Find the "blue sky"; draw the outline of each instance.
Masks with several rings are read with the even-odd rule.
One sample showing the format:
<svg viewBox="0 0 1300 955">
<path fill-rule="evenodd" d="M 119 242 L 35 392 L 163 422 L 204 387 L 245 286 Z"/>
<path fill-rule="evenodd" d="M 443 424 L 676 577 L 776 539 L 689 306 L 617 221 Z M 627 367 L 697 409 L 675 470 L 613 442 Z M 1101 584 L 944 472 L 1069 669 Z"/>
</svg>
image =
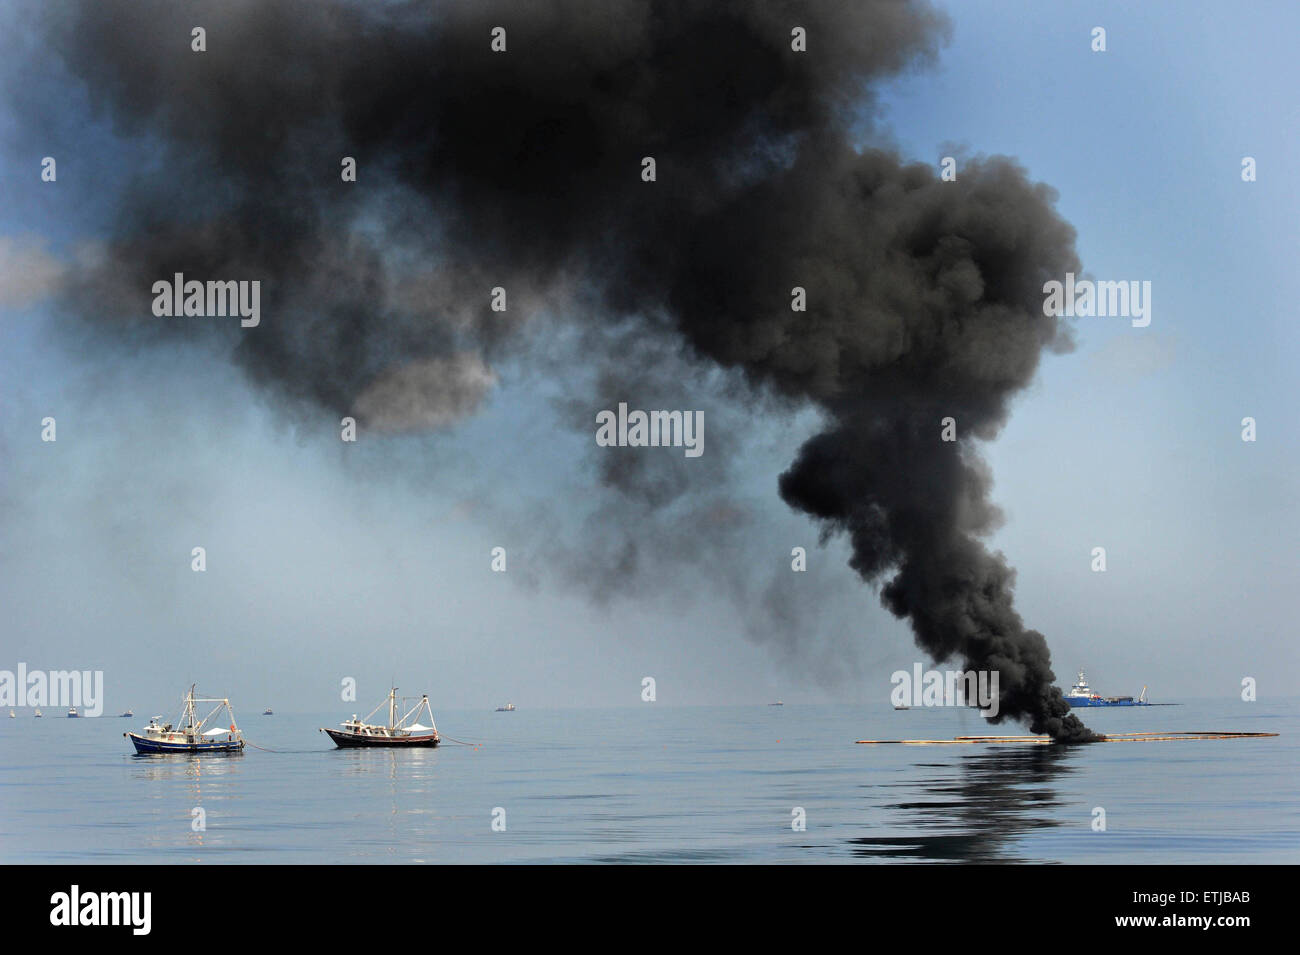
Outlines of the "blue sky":
<svg viewBox="0 0 1300 955">
<path fill-rule="evenodd" d="M 235 369 L 193 350 L 85 354 L 52 324 L 41 303 L 0 296 L 0 606 L 6 607 L 0 668 L 105 669 L 108 706 L 156 710 L 195 680 L 250 707 L 330 711 L 342 676 L 357 677 L 363 698 L 380 698 L 388 676 L 446 706 L 638 705 L 642 676 L 655 676 L 662 703 L 884 700 L 890 672 L 919 659 L 906 630 L 846 568 L 841 543 L 816 551 L 816 530 L 779 501 L 774 482 L 814 423 L 812 415 L 735 422 L 746 501 L 761 515 L 747 559 L 779 567 L 795 544 L 813 549 L 808 585 L 821 601 L 801 645 L 820 664 L 800 667 L 746 636 L 734 608 L 709 580 L 600 606 L 552 580 L 547 535 L 574 541 L 590 465 L 588 439 L 556 416 L 556 385 L 513 365 L 482 413 L 452 434 L 377 442 L 348 457 L 325 429 L 300 430 L 275 418 Z M 1010 154 L 1060 193 L 1059 210 L 1076 228 L 1085 271 L 1098 278 L 1151 281 L 1153 321 L 1141 330 L 1118 318 L 1079 319 L 1075 353 L 1048 357 L 1003 434 L 986 448 L 1007 522 L 993 540 L 1019 570 L 1018 605 L 1028 624 L 1047 633 L 1059 678 L 1085 665 L 1096 689 L 1129 693 L 1148 683 L 1157 697 L 1234 696 L 1243 676 L 1259 678 L 1261 694 L 1290 694 L 1300 656 L 1291 632 L 1299 532 L 1295 398 L 1298 198 L 1287 161 L 1297 154 L 1300 9 L 1289 4 L 949 3 L 954 34 L 935 67 L 899 79 L 884 91 L 883 125 L 905 154 L 926 162 L 954 152 Z M 0 239 L 42 240 L 59 256 L 103 227 L 115 186 L 151 157 L 148 143 L 124 143 L 82 120 L 74 102 L 31 137 L 0 116 Z M 0 15 L 1 49 L 26 42 L 14 7 Z M 57 187 L 37 182 L 45 149 L 62 156 Z M 549 506 L 543 522 L 516 506 L 522 485 Z M 488 550 L 502 544 L 513 555 L 507 575 L 488 572 Z M 57 445 L 39 442 L 39 420 L 50 413 L 60 421 Z M 208 547 L 207 574 L 189 571 L 189 549 Z M 1089 570 L 1092 547 L 1107 547 L 1107 573 Z M 1240 441 L 1241 418 L 1258 419 L 1258 442 Z M 6 96 L 27 96 L 10 66 L 4 69 Z M 1257 159 L 1259 181 L 1241 182 L 1241 157 Z M 1107 53 L 1090 51 L 1092 27 L 1107 29 Z M 826 679 L 842 657 L 844 680 Z"/>
</svg>

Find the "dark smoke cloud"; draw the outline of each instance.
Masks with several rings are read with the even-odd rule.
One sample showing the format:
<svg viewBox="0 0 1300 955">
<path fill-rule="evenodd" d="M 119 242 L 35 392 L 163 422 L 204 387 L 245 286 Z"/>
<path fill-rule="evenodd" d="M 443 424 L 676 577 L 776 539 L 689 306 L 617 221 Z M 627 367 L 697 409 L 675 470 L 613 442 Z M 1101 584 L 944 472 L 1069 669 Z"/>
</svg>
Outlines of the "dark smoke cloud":
<svg viewBox="0 0 1300 955">
<path fill-rule="evenodd" d="M 936 658 L 1001 672 L 1002 712 L 1063 739 L 1088 737 L 1054 688 L 1046 642 L 1013 611 L 1011 569 L 980 543 L 998 519 L 973 441 L 999 432 L 1011 398 L 1031 380 L 1043 349 L 1069 347 L 1066 332 L 1040 311 L 1043 280 L 1078 267 L 1071 228 L 1053 212 L 1054 194 L 1006 159 L 968 161 L 953 184 L 887 150 L 855 151 L 850 140 L 870 127 L 872 82 L 930 60 L 947 34 L 944 19 L 923 2 L 576 2 L 354 3 L 290 0 L 177 4 L 168 0 L 97 0 L 45 8 L 49 44 L 121 137 L 158 143 L 161 162 L 122 193 L 117 224 L 96 262 L 70 279 L 65 305 L 117 335 L 228 337 L 238 363 L 290 408 L 355 414 L 366 424 L 391 430 L 444 426 L 477 408 L 498 360 L 520 346 L 519 326 L 543 311 L 594 327 L 653 315 L 693 355 L 781 402 L 821 408 L 828 422 L 779 481 L 783 498 L 852 543 L 852 566 L 866 581 L 882 581 L 885 606 L 912 621 L 919 645 Z M 204 321 L 156 321 L 148 311 L 150 283 L 180 270 L 191 277 L 262 279 L 262 324 L 250 333 Z M 602 477 L 619 492 L 669 500 L 683 492 L 680 471 L 610 461 Z M 633 358 L 605 355 L 604 385 L 638 374 Z M 488 289 L 508 288 L 510 312 L 490 312 Z M 340 182 L 341 157 L 357 157 L 359 182 Z M 940 418 L 955 418 L 961 441 L 940 442 Z M 207 53 L 190 52 L 190 29 L 207 28 Z M 808 53 L 790 50 L 791 27 L 807 29 Z M 808 289 L 808 312 L 789 309 L 794 285 Z M 641 182 L 641 158 L 657 159 L 658 182 Z M 505 27 L 509 52 L 492 53 L 489 33 Z M 723 504 L 712 512 L 721 524 L 740 519 Z"/>
<path fill-rule="evenodd" d="M 859 153 L 829 141 L 699 223 L 689 264 L 677 277 L 671 304 L 696 348 L 782 391 L 814 399 L 834 416 L 834 425 L 807 442 L 779 483 L 784 500 L 851 539 L 853 568 L 867 581 L 893 573 L 881 595 L 890 611 L 911 621 L 918 643 L 940 663 L 956 656 L 968 667 L 1001 672 L 1003 712 L 1063 740 L 1091 738 L 1056 688 L 1045 638 L 1024 626 L 1012 603 L 1014 573 L 978 540 L 996 528 L 1000 515 L 989 499 L 990 478 L 970 439 L 993 437 L 1006 419 L 1009 399 L 1031 381 L 1043 348 L 1070 348 L 1067 330 L 1042 312 L 1041 284 L 1052 275 L 1078 268 L 1073 229 L 1053 211 L 1054 192 L 1030 182 L 1010 160 L 969 161 L 954 184 L 940 181 L 928 167 L 902 165 L 892 153 Z M 811 289 L 808 313 L 793 313 L 785 300 L 793 283 Z M 942 442 L 941 421 L 951 417 L 964 441 Z"/>
</svg>

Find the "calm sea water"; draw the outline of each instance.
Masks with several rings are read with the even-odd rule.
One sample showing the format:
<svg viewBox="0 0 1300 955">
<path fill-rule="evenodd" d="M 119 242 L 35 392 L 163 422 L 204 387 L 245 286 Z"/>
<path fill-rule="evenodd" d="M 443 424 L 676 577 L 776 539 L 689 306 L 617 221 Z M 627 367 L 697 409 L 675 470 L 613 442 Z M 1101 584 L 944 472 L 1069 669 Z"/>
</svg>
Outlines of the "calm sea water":
<svg viewBox="0 0 1300 955">
<path fill-rule="evenodd" d="M 341 714 L 246 716 L 241 724 L 249 740 L 269 750 L 222 757 L 135 757 L 121 733 L 144 719 L 0 718 L 0 862 L 319 863 L 358 862 L 622 862 L 779 863 L 972 861 L 1221 863 L 1300 862 L 1300 700 L 1252 703 L 1210 701 L 1174 707 L 1093 711 L 1087 721 L 1101 731 L 1255 730 L 1281 733 L 1274 739 L 1057 747 L 1021 746 L 855 746 L 864 737 L 942 737 L 989 732 L 988 724 L 970 711 L 827 706 L 667 707 L 653 703 L 630 709 L 435 713 L 442 733 L 479 744 L 418 752 L 336 750 L 316 727 L 335 724 Z M 1094 806 L 1105 809 L 1106 832 L 1092 831 Z M 193 808 L 206 812 L 206 831 L 192 830 Z M 791 829 L 796 806 L 806 813 L 806 831 Z M 492 831 L 493 812 L 504 808 L 506 831 Z"/>
</svg>

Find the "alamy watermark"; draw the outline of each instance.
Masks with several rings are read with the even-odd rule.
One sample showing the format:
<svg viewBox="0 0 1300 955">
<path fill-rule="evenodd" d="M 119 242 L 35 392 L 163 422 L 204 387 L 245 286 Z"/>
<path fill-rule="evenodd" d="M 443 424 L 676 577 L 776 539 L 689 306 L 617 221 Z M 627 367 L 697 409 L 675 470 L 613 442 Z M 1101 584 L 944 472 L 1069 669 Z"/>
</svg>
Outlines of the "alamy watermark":
<svg viewBox="0 0 1300 955">
<path fill-rule="evenodd" d="M 900 670 L 891 674 L 891 682 L 894 686 L 889 699 L 896 708 L 915 706 L 969 706 L 978 707 L 982 716 L 989 718 L 996 717 L 999 711 L 999 671 L 923 671 L 922 663 L 915 663 L 911 672 Z"/>
<path fill-rule="evenodd" d="M 620 402 L 617 411 L 603 410 L 596 414 L 596 444 L 601 447 L 682 447 L 686 457 L 699 457 L 704 452 L 704 411 L 655 411 L 629 410 L 626 402 Z"/>
<path fill-rule="evenodd" d="M 1053 279 L 1045 283 L 1042 290 L 1046 296 L 1043 306 L 1043 315 L 1057 317 L 1129 317 L 1133 327 L 1147 327 L 1151 320 L 1151 281 L 1108 281 L 1076 280 L 1074 273 L 1067 271 L 1064 283 Z"/>
<path fill-rule="evenodd" d="M 151 930 L 151 911 L 152 893 L 148 891 L 95 892 L 91 891 L 82 892 L 78 884 L 72 884 L 68 892 L 57 892 L 50 896 L 51 910 L 49 919 L 52 926 L 129 926 L 135 936 L 148 935 Z"/>
<path fill-rule="evenodd" d="M 78 708 L 83 716 L 94 717 L 101 715 L 103 708 L 103 671 L 28 671 L 26 664 L 19 662 L 17 672 L 0 669 L 0 707 L 39 707 L 50 706 Z"/>
<path fill-rule="evenodd" d="M 173 280 L 157 280 L 151 288 L 154 295 L 152 310 L 156 317 L 216 317 L 239 316 L 241 326 L 247 328 L 256 327 L 260 322 L 260 280 L 241 280 L 211 281 L 185 280 L 183 273 L 175 273 Z"/>
</svg>

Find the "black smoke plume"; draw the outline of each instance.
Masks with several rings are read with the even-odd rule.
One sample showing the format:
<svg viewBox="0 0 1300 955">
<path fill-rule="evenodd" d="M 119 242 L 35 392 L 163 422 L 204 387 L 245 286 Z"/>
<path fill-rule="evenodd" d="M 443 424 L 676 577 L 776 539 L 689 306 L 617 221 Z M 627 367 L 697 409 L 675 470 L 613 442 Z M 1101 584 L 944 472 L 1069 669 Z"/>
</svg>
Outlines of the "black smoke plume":
<svg viewBox="0 0 1300 955">
<path fill-rule="evenodd" d="M 65 305 L 116 335 L 230 337 L 237 361 L 286 406 L 358 415 L 364 425 L 392 430 L 440 428 L 473 411 L 493 380 L 491 365 L 531 314 L 547 309 L 590 324 L 654 315 L 696 356 L 742 374 L 756 390 L 825 411 L 828 423 L 779 480 L 782 497 L 852 543 L 852 565 L 866 581 L 883 581 L 884 605 L 913 624 L 918 644 L 937 660 L 1001 672 L 1001 711 L 1059 739 L 1091 739 L 1054 686 L 1047 645 L 1013 610 L 1013 571 L 980 542 L 998 520 L 975 441 L 995 436 L 1046 348 L 1068 348 L 1068 332 L 1042 312 L 1042 282 L 1078 267 L 1072 228 L 1053 211 L 1055 194 L 1006 158 L 966 161 L 953 183 L 885 148 L 857 148 L 874 141 L 872 83 L 932 59 L 948 31 L 944 19 L 923 2 L 755 2 L 751 0 L 558 0 L 383 3 L 315 0 L 92 0 L 41 7 L 47 45 L 122 140 L 148 144 L 157 160 L 121 189 L 113 235 L 69 283 Z M 177 271 L 196 278 L 261 279 L 263 322 L 256 330 L 151 318 L 148 289 Z M 501 285 L 511 297 L 508 315 L 490 312 L 488 290 Z M 341 157 L 356 157 L 358 182 L 340 181 Z M 791 310 L 793 287 L 806 288 L 807 311 Z M 191 50 L 193 27 L 206 29 L 206 52 Z M 941 441 L 942 419 L 954 420 L 959 441 Z M 640 178 L 645 156 L 655 157 L 657 181 Z M 791 48 L 794 29 L 806 31 L 806 53 Z M 504 28 L 506 51 L 492 50 L 493 28 Z"/>
</svg>

